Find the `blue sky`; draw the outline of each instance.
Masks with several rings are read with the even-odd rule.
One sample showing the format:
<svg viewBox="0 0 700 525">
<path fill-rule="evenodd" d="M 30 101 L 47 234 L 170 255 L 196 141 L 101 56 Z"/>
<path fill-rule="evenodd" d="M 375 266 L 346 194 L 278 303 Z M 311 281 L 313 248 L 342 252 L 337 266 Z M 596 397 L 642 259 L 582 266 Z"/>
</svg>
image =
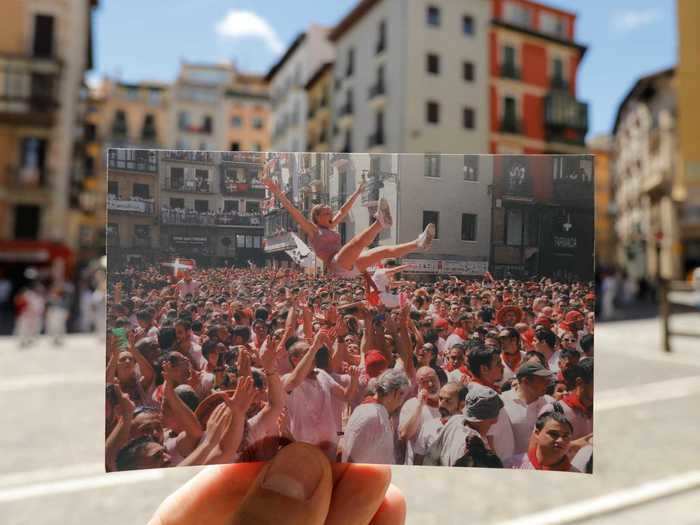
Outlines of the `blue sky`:
<svg viewBox="0 0 700 525">
<path fill-rule="evenodd" d="M 213 62 L 233 59 L 240 69 L 265 73 L 296 35 L 312 22 L 332 26 L 360 0 L 286 0 L 104 0 L 96 13 L 96 68 L 93 77 L 105 74 L 118 77 L 125 81 L 154 80 L 173 81 L 181 60 Z M 547 4 L 577 13 L 576 39 L 589 47 L 578 75 L 578 98 L 590 103 L 590 135 L 610 131 L 618 103 L 639 76 L 673 65 L 676 60 L 677 42 L 674 0 L 542 0 Z"/>
</svg>

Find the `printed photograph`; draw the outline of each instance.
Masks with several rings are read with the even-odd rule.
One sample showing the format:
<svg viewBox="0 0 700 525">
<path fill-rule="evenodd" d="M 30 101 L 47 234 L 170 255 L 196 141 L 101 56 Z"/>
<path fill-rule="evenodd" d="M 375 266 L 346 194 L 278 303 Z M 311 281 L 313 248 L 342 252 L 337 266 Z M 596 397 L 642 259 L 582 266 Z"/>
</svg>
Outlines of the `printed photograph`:
<svg viewBox="0 0 700 525">
<path fill-rule="evenodd" d="M 106 326 L 101 327 L 106 349 L 105 467 L 113 471 L 270 460 L 284 446 L 297 441 L 313 444 L 336 462 L 593 472 L 593 334 L 595 317 L 594 250 L 594 157 L 590 155 L 485 155 L 227 152 L 108 149 L 107 279 L 99 284 L 107 305 Z"/>
</svg>

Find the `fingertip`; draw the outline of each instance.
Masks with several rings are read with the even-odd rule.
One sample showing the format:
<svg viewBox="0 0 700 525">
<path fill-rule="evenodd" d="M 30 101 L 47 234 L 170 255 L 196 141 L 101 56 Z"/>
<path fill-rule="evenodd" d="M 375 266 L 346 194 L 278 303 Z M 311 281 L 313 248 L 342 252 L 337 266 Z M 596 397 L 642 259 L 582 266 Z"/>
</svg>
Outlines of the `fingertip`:
<svg viewBox="0 0 700 525">
<path fill-rule="evenodd" d="M 402 525 L 405 523 L 407 510 L 405 497 L 401 491 L 395 485 L 390 484 L 387 490 L 385 497 L 370 524 L 371 525 Z"/>
</svg>

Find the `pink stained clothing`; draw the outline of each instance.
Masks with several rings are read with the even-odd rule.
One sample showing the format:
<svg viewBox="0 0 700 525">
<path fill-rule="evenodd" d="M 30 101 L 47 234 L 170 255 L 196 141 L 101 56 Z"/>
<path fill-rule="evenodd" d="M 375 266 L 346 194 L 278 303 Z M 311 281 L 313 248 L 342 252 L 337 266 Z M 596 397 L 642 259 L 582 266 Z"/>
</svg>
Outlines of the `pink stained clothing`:
<svg viewBox="0 0 700 525">
<path fill-rule="evenodd" d="M 318 226 L 316 235 L 310 238 L 309 242 L 317 257 L 321 259 L 329 265 L 335 254 L 339 252 L 342 246 L 340 234 L 332 230 Z"/>
</svg>

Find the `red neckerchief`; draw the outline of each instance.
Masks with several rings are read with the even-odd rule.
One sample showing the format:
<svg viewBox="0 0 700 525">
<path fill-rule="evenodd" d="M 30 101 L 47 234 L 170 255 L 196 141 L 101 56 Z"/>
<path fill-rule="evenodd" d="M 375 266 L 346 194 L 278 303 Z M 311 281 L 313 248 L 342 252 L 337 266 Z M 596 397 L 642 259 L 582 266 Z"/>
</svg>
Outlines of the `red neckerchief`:
<svg viewBox="0 0 700 525">
<path fill-rule="evenodd" d="M 464 364 L 459 367 L 459 371 L 463 374 L 467 375 L 471 377 L 471 374 L 467 368 Z M 454 366 L 450 361 L 446 366 L 446 370 L 447 372 L 451 372 L 455 370 Z"/>
<path fill-rule="evenodd" d="M 464 329 L 460 327 L 461 328 L 456 328 L 453 333 L 462 339 L 462 340 L 466 340 L 467 338 L 467 336 Z"/>
<path fill-rule="evenodd" d="M 494 390 L 499 394 L 501 393 L 501 389 L 498 385 L 485 383 L 478 378 L 474 377 L 472 377 L 471 382 L 476 383 Z"/>
<path fill-rule="evenodd" d="M 517 371 L 520 364 L 522 360 L 522 355 L 519 350 L 514 354 L 509 354 L 505 352 L 501 352 L 502 360 L 512 371 Z"/>
<path fill-rule="evenodd" d="M 550 471 L 556 471 L 569 472 L 571 469 L 571 464 L 566 454 L 556 465 L 546 466 L 542 465 L 537 459 L 536 454 L 536 447 L 531 447 L 528 451 L 528 458 L 533 467 L 537 470 Z"/>
<path fill-rule="evenodd" d="M 593 412 L 592 407 L 588 408 L 583 405 L 578 395 L 574 393 L 570 393 L 565 396 L 562 399 L 563 402 L 575 411 L 583 413 L 586 417 L 591 418 L 593 414 L 591 413 Z"/>
<path fill-rule="evenodd" d="M 363 404 L 375 404 L 379 403 L 377 399 L 373 396 L 368 396 L 360 403 Z"/>
</svg>

